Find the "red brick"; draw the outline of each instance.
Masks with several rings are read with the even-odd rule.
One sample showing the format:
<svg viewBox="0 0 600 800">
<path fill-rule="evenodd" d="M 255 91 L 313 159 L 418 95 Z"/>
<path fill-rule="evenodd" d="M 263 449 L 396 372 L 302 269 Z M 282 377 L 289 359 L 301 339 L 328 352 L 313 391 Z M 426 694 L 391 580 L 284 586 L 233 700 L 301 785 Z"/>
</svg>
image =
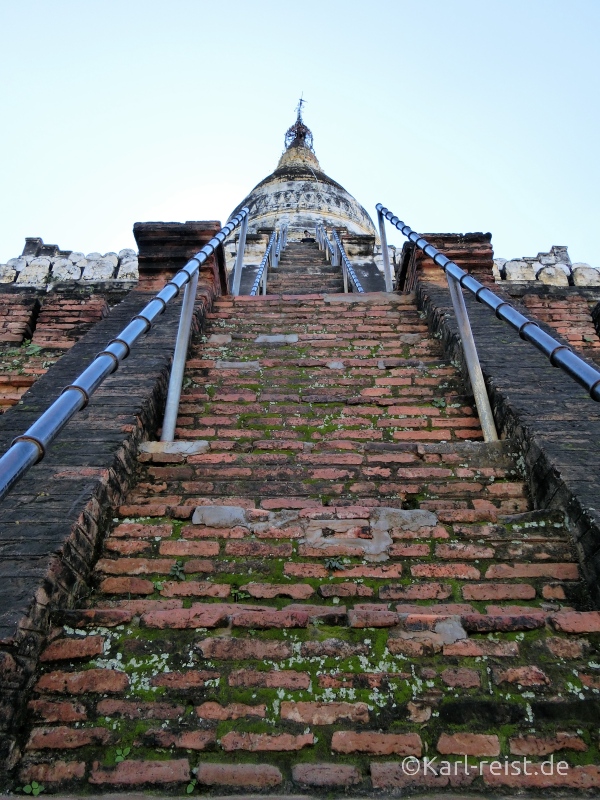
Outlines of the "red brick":
<svg viewBox="0 0 600 800">
<path fill-rule="evenodd" d="M 435 554 L 438 558 L 447 559 L 463 559 L 468 560 L 489 559 L 494 557 L 495 553 L 493 548 L 469 544 L 451 543 L 453 544 L 440 544 L 436 546 Z"/>
<path fill-rule="evenodd" d="M 78 779 L 84 778 L 86 765 L 85 762 L 67 761 L 53 761 L 50 763 L 44 763 L 30 764 L 20 771 L 20 781 L 25 784 L 35 781 L 43 785 L 48 784 L 58 784 Z"/>
<path fill-rule="evenodd" d="M 380 762 L 378 763 L 371 763 L 370 767 L 372 784 L 374 789 L 409 789 L 416 787 L 423 789 L 437 789 L 449 786 L 460 788 L 470 785 L 476 779 L 476 770 L 471 770 L 469 774 L 465 773 L 463 765 L 459 763 L 457 768 L 453 768 L 450 775 L 435 774 L 432 770 L 425 773 L 423 769 L 414 775 L 407 774 L 400 762 Z M 434 763 L 433 770 L 438 769 Z"/>
<path fill-rule="evenodd" d="M 150 542 L 137 540 L 113 539 L 109 538 L 105 543 L 105 550 L 110 552 L 128 556 L 150 551 L 152 546 Z"/>
<path fill-rule="evenodd" d="M 295 783 L 302 785 L 318 787 L 347 787 L 361 782 L 361 774 L 355 766 L 323 763 L 312 763 L 310 764 L 298 764 L 293 767 L 292 772 L 292 777 Z"/>
<path fill-rule="evenodd" d="M 440 737 L 437 744 L 437 749 L 441 754 L 446 755 L 453 754 L 457 755 L 478 756 L 498 756 L 500 753 L 500 743 L 497 735 L 490 735 L 466 733 L 449 734 L 443 733 Z"/>
<path fill-rule="evenodd" d="M 130 760 L 128 759 L 118 764 L 114 769 L 103 769 L 98 762 L 94 762 L 89 782 L 93 784 L 107 784 L 111 785 L 136 786 L 147 784 L 176 784 L 187 783 L 190 779 L 189 763 L 187 759 L 173 759 L 166 761 L 151 760 L 147 761 Z"/>
<path fill-rule="evenodd" d="M 430 556 L 430 547 L 426 544 L 393 544 L 388 551 L 390 557 L 417 557 L 417 558 Z"/>
<path fill-rule="evenodd" d="M 70 627 L 79 628 L 96 626 L 107 627 L 113 627 L 130 622 L 133 617 L 133 612 L 123 608 L 95 608 L 91 609 L 77 609 L 63 612 L 63 621 L 67 623 Z"/>
<path fill-rule="evenodd" d="M 233 703 L 223 706 L 215 702 L 206 702 L 195 708 L 198 718 L 220 721 L 237 719 L 250 716 L 254 716 L 262 718 L 266 716 L 266 705 L 247 705 L 239 703 Z"/>
<path fill-rule="evenodd" d="M 113 738 L 110 732 L 104 728 L 82 728 L 76 729 L 64 726 L 33 729 L 26 747 L 27 750 L 54 749 L 74 749 L 91 745 L 107 745 Z"/>
<path fill-rule="evenodd" d="M 61 722 L 72 722 L 87 720 L 87 713 L 85 708 L 82 704 L 67 702 L 57 702 L 40 699 L 32 700 L 28 703 L 28 709 L 36 716 L 48 723 Z"/>
<path fill-rule="evenodd" d="M 175 562 L 169 559 L 130 558 L 110 559 L 103 558 L 98 561 L 96 569 L 101 573 L 115 575 L 167 574 L 170 572 L 171 568 Z"/>
<path fill-rule="evenodd" d="M 348 622 L 351 628 L 367 628 L 390 627 L 398 624 L 398 615 L 394 612 L 383 609 L 382 610 L 360 609 L 356 608 L 348 612 Z"/>
<path fill-rule="evenodd" d="M 169 555 L 179 557 L 192 556 L 211 557 L 219 554 L 219 545 L 217 542 L 205 541 L 190 541 L 182 539 L 178 540 L 169 540 L 161 542 L 159 549 L 160 555 Z"/>
<path fill-rule="evenodd" d="M 503 615 L 470 614 L 463 615 L 461 620 L 464 628 L 470 632 L 505 632 L 525 630 L 532 630 L 544 627 L 545 623 L 545 613 L 523 607 L 523 613 L 519 614 L 515 614 L 507 613 Z"/>
<path fill-rule="evenodd" d="M 194 604 L 188 609 L 182 608 L 163 611 L 151 611 L 142 615 L 140 622 L 142 627 L 165 629 L 166 628 L 180 629 L 193 628 L 212 628 L 227 625 L 229 607 L 221 604 Z"/>
<path fill-rule="evenodd" d="M 545 640 L 545 644 L 548 649 L 555 657 L 565 659 L 575 659 L 583 657 L 584 653 L 584 649 L 588 644 L 585 640 L 563 639 L 556 637 L 550 637 Z"/>
<path fill-rule="evenodd" d="M 135 701 L 131 701 L 112 699 L 107 699 L 100 701 L 97 705 L 97 711 L 99 715 L 108 716 L 113 716 L 115 715 L 132 719 L 174 719 L 183 715 L 185 711 L 184 707 L 161 702 Z"/>
<path fill-rule="evenodd" d="M 90 692 L 99 693 L 108 693 L 121 692 L 129 686 L 129 677 L 123 672 L 114 670 L 96 669 L 91 669 L 81 672 L 66 672 L 58 671 L 47 673 L 38 680 L 35 689 L 40 692 L 50 692 L 66 694 L 82 694 Z"/>
<path fill-rule="evenodd" d="M 182 690 L 200 688 L 206 686 L 206 681 L 219 679 L 221 673 L 214 671 L 190 671 L 184 672 L 177 672 L 163 673 L 152 677 L 150 682 L 152 686 L 166 687 L 168 689 L 173 689 Z"/>
<path fill-rule="evenodd" d="M 462 589 L 463 598 L 469 600 L 526 600 L 535 598 L 536 594 L 535 588 L 527 584 L 479 584 L 464 586 Z"/>
<path fill-rule="evenodd" d="M 209 574 L 214 572 L 214 565 L 212 561 L 200 559 L 189 559 L 184 565 L 184 571 L 187 575 L 198 573 L 202 573 Z"/>
<path fill-rule="evenodd" d="M 443 682 L 450 687 L 466 688 L 481 687 L 481 682 L 480 674 L 475 670 L 464 668 L 448 668 L 443 671 L 440 676 Z"/>
<path fill-rule="evenodd" d="M 411 573 L 413 577 L 436 578 L 450 578 L 464 580 L 475 580 L 480 578 L 480 571 L 471 565 L 454 563 L 452 564 L 419 564 L 411 567 Z"/>
<path fill-rule="evenodd" d="M 251 583 L 240 587 L 240 591 L 245 591 L 253 597 L 259 599 L 272 599 L 276 597 L 284 596 L 299 600 L 306 599 L 314 594 L 314 590 L 309 584 L 273 584 Z"/>
<path fill-rule="evenodd" d="M 227 542 L 225 549 L 226 554 L 232 556 L 265 557 L 286 558 L 292 555 L 293 549 L 293 545 L 288 543 L 282 544 L 273 544 L 257 541 L 250 540 L 248 541 L 233 541 Z"/>
<path fill-rule="evenodd" d="M 511 737 L 509 741 L 510 749 L 510 753 L 516 755 L 526 755 L 541 756 L 550 754 L 565 749 L 583 752 L 588 749 L 587 745 L 580 737 L 573 734 L 559 732 L 553 737 L 541 737 L 530 735 L 515 737 Z"/>
<path fill-rule="evenodd" d="M 281 705 L 280 715 L 282 719 L 312 725 L 331 725 L 343 720 L 363 724 L 368 723 L 369 719 L 368 707 L 365 703 L 329 702 L 293 702 L 283 701 Z"/>
<path fill-rule="evenodd" d="M 204 658 L 224 660 L 245 660 L 249 659 L 260 660 L 281 660 L 289 658 L 292 654 L 291 646 L 286 642 L 275 640 L 245 639 L 230 637 L 210 637 L 197 643 L 196 647 L 200 650 Z"/>
<path fill-rule="evenodd" d="M 153 728 L 144 732 L 143 737 L 144 743 L 154 747 L 165 748 L 174 747 L 189 750 L 201 751 L 205 749 L 216 742 L 216 735 L 214 731 L 202 730 L 193 731 L 175 732 L 159 728 Z"/>
<path fill-rule="evenodd" d="M 259 671 L 247 669 L 233 670 L 229 676 L 229 685 L 235 687 L 283 688 L 291 690 L 308 689 L 310 685 L 310 677 L 308 673 L 288 670 Z"/>
<path fill-rule="evenodd" d="M 323 598 L 334 597 L 372 597 L 374 594 L 374 589 L 359 583 L 347 582 L 332 584 L 322 584 L 319 588 L 319 593 Z"/>
<path fill-rule="evenodd" d="M 283 777 L 279 769 L 271 765 L 237 764 L 223 764 L 202 762 L 198 766 L 196 776 L 200 785 L 241 787 L 247 789 L 263 789 L 279 785 L 283 782 Z"/>
<path fill-rule="evenodd" d="M 42 653 L 39 660 L 43 662 L 62 660 L 69 660 L 81 658 L 89 658 L 103 653 L 104 638 L 101 636 L 88 636 L 75 639 L 59 639 L 52 642 Z"/>
<path fill-rule="evenodd" d="M 335 731 L 332 738 L 331 748 L 333 752 L 347 753 L 360 752 L 375 755 L 387 755 L 391 754 L 421 756 L 422 752 L 422 745 L 420 737 L 416 734 L 411 733 L 405 734 L 385 734 L 373 732 Z"/>
<path fill-rule="evenodd" d="M 312 733 L 307 733 L 296 736 L 286 733 L 272 735 L 264 734 L 231 731 L 220 738 L 221 748 L 226 751 L 247 750 L 254 752 L 261 751 L 295 751 L 314 744 L 314 737 Z"/>
<path fill-rule="evenodd" d="M 551 600 L 565 600 L 566 598 L 565 592 L 563 586 L 559 584 L 551 584 L 549 585 L 545 585 L 542 589 L 542 595 L 544 599 Z"/>
<path fill-rule="evenodd" d="M 160 594 L 165 597 L 210 597 L 223 599 L 228 597 L 231 589 L 230 584 L 215 584 L 208 582 L 186 581 L 167 581 L 162 584 L 162 588 Z"/>
<path fill-rule="evenodd" d="M 327 569 L 323 566 L 318 564 L 302 563 L 292 563 L 288 562 L 284 564 L 284 574 L 294 577 L 307 578 L 326 578 L 328 574 Z"/>
<path fill-rule="evenodd" d="M 436 599 L 446 599 L 451 595 L 452 589 L 450 585 L 437 583 L 433 583 L 411 585 L 407 586 L 397 585 L 384 586 L 379 589 L 379 597 L 383 600 L 413 600 Z"/>
<path fill-rule="evenodd" d="M 152 594 L 155 590 L 153 583 L 149 580 L 139 578 L 127 577 L 113 577 L 104 579 L 101 583 L 99 588 L 102 593 L 109 594 L 138 594 L 147 595 Z"/>
<path fill-rule="evenodd" d="M 579 576 L 578 566 L 574 563 L 547 563 L 543 564 L 518 564 L 514 565 L 502 564 L 495 564 L 490 566 L 487 571 L 485 577 L 487 579 L 547 578 L 553 578 L 563 580 L 578 580 Z"/>
<path fill-rule="evenodd" d="M 518 644 L 515 642 L 495 642 L 485 639 L 463 639 L 451 644 L 444 645 L 443 650 L 443 654 L 448 656 L 471 657 L 480 657 L 484 656 L 499 657 L 517 657 L 519 653 Z"/>
<path fill-rule="evenodd" d="M 596 611 L 580 612 L 568 611 L 554 613 L 551 618 L 551 623 L 556 630 L 568 633 L 593 633 L 600 632 L 600 612 Z"/>
<path fill-rule="evenodd" d="M 537 666 L 530 665 L 521 667 L 510 668 L 502 671 L 498 670 L 494 670 L 494 676 L 496 683 L 500 684 L 505 682 L 517 684 L 524 686 L 538 686 L 549 685 L 551 682 L 547 675 Z"/>
<path fill-rule="evenodd" d="M 390 565 L 375 566 L 363 565 L 348 568 L 344 570 L 337 570 L 332 573 L 333 577 L 346 578 L 365 578 L 382 579 L 399 578 L 402 574 L 402 564 L 392 564 Z"/>
<path fill-rule="evenodd" d="M 284 609 L 280 611 L 265 609 L 263 610 L 249 611 L 240 611 L 231 615 L 231 622 L 234 627 L 241 627 L 258 629 L 271 628 L 304 628 L 308 626 L 309 620 L 309 614 L 305 611 Z"/>
</svg>

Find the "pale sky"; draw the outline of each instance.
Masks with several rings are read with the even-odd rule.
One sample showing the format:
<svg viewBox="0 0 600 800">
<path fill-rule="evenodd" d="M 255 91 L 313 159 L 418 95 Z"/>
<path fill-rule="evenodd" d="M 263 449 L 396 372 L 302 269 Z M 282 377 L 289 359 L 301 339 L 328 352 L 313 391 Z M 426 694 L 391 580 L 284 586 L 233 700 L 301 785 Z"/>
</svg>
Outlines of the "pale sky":
<svg viewBox="0 0 600 800">
<path fill-rule="evenodd" d="M 325 172 L 343 185 L 374 216 L 374 205 L 381 201 L 419 232 L 491 231 L 496 255 L 507 258 L 536 254 L 554 245 L 568 245 L 572 260 L 600 266 L 598 142 L 599 138 L 600 0 L 304 0 L 300 2 L 175 0 L 0 0 L 0 264 L 21 253 L 25 236 L 38 236 L 65 249 L 107 252 L 135 246 L 131 230 L 135 221 L 225 219 L 253 186 L 275 168 L 301 91 L 306 101 L 304 117 L 314 134 L 315 151 Z M 389 241 L 402 245 L 398 231 Z"/>
</svg>

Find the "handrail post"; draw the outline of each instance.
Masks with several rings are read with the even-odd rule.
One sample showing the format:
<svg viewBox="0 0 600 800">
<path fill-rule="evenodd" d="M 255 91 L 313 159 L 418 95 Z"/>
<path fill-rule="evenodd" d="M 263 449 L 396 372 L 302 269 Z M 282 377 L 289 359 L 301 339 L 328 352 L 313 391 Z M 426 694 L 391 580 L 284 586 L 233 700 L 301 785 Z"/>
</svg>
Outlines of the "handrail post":
<svg viewBox="0 0 600 800">
<path fill-rule="evenodd" d="M 199 275 L 198 269 L 186 285 L 181 310 L 178 330 L 170 377 L 161 435 L 161 442 L 174 442 L 176 424 L 178 413 L 184 373 L 191 330 L 191 326 Z"/>
<path fill-rule="evenodd" d="M 470 322 L 461 286 L 452 275 L 446 273 L 451 297 L 462 343 L 464 354 L 484 437 L 485 442 L 498 441 L 498 436 L 478 356 Z"/>
<path fill-rule="evenodd" d="M 239 295 L 243 265 L 243 261 L 248 223 L 248 214 L 244 218 L 240 227 L 240 231 L 238 243 L 238 248 L 234 270 L 232 293 L 235 297 Z"/>
<path fill-rule="evenodd" d="M 386 292 L 393 292 L 393 281 L 389 257 L 389 253 L 385 228 L 385 219 L 380 209 L 377 209 L 380 238 L 383 260 Z"/>
</svg>

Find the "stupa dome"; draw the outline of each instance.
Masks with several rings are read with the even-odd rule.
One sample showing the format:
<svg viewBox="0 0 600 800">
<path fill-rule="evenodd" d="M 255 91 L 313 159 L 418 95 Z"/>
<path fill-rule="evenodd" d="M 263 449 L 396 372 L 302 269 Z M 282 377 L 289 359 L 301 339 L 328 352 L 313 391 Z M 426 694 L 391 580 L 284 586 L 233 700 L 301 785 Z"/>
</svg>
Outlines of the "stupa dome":
<svg viewBox="0 0 600 800">
<path fill-rule="evenodd" d="M 257 184 L 233 212 L 232 217 L 245 205 L 250 209 L 249 231 L 255 233 L 261 229 L 280 227 L 282 223 L 287 222 L 290 236 L 308 230 L 312 236 L 316 225 L 319 221 L 327 227 L 345 228 L 350 234 L 366 235 L 378 238 L 372 221 L 365 209 L 339 184 L 323 172 L 313 148 L 312 133 L 302 120 L 300 104 L 296 121 L 287 131 L 285 137 L 285 149 L 274 172 Z"/>
</svg>

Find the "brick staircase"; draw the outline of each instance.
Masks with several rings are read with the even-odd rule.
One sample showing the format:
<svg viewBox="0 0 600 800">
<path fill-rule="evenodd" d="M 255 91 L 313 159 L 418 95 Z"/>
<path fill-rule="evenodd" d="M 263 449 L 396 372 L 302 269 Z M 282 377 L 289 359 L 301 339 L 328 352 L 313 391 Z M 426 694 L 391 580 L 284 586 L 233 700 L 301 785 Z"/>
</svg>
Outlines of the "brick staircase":
<svg viewBox="0 0 600 800">
<path fill-rule="evenodd" d="M 560 513 L 531 510 L 509 441 L 485 445 L 471 402 L 453 365 L 446 362 L 410 297 L 309 295 L 219 299 L 189 359 L 175 445 L 148 444 L 140 455 L 137 484 L 115 518 L 96 569 L 94 588 L 84 604 L 57 619 L 31 703 L 31 731 L 18 779 L 22 785 L 35 779 L 55 791 L 134 790 L 146 786 L 173 794 L 219 792 L 368 794 L 426 789 L 591 788 L 600 786 L 597 721 L 600 710 L 599 612 L 586 611 L 586 591 L 580 581 L 565 519 Z M 512 774 L 504 765 L 528 757 L 534 766 L 551 757 L 568 763 L 567 775 Z M 448 774 L 403 771 L 403 759 L 427 755 L 453 764 Z M 475 766 L 500 758 L 501 772 L 489 765 Z"/>
<path fill-rule="evenodd" d="M 324 252 L 320 251 L 316 242 L 290 242 L 282 252 L 277 269 L 269 271 L 267 287 L 267 294 L 289 294 L 300 295 L 316 292 L 343 292 L 343 283 L 341 267 L 332 266 L 327 260 Z"/>
</svg>

